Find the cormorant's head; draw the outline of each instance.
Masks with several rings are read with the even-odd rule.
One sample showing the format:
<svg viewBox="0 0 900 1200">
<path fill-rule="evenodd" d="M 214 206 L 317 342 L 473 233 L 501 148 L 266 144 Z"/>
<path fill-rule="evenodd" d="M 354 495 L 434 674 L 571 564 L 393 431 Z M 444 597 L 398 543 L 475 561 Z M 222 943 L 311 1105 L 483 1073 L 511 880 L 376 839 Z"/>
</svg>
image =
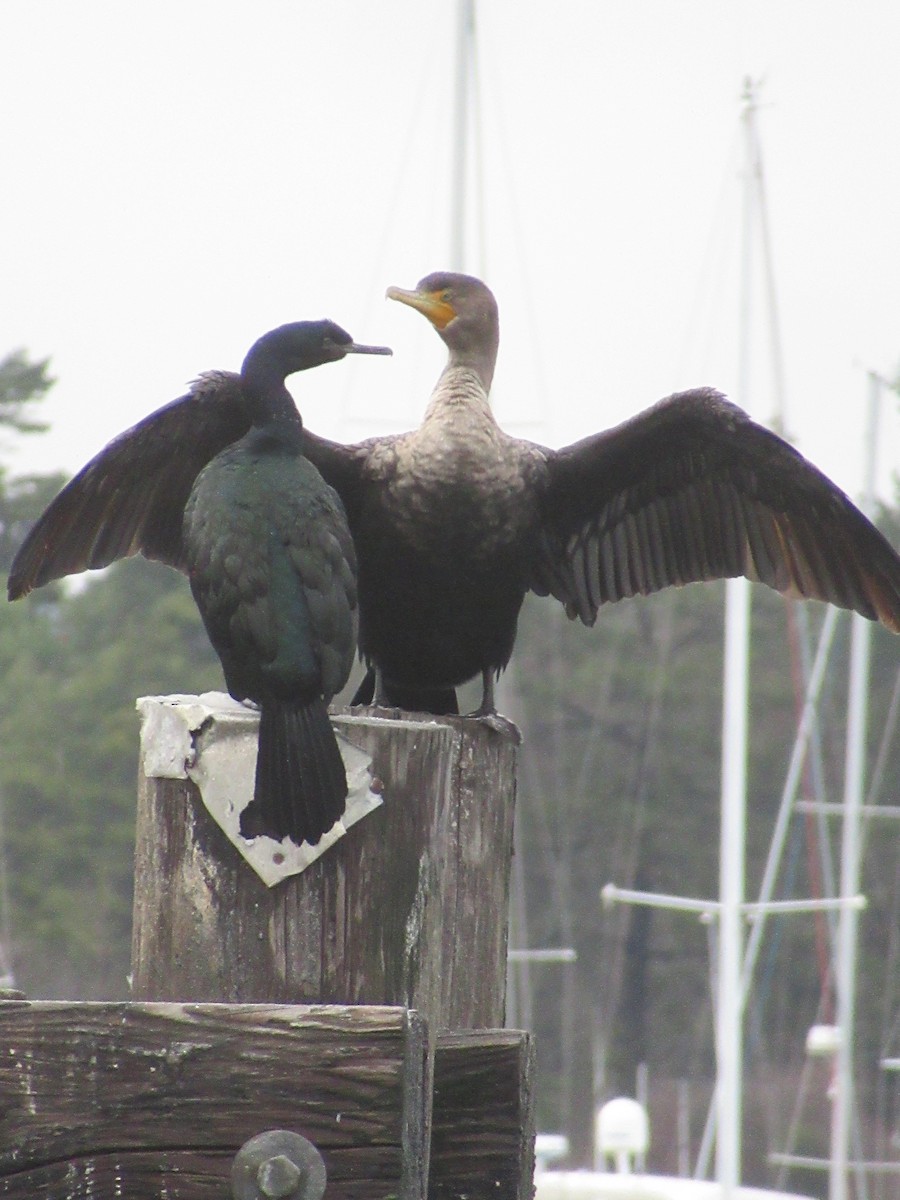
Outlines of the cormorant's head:
<svg viewBox="0 0 900 1200">
<path fill-rule="evenodd" d="M 435 272 L 423 278 L 412 291 L 396 287 L 389 287 L 385 296 L 415 308 L 427 317 L 446 344 L 453 358 L 477 363 L 485 379 L 485 386 L 489 388 L 499 341 L 499 323 L 497 303 L 490 289 L 480 280 L 472 276 L 448 272 Z"/>
<path fill-rule="evenodd" d="M 348 333 L 331 320 L 288 323 L 268 332 L 256 341 L 246 356 L 242 369 L 242 375 L 262 373 L 268 376 L 280 376 L 282 380 L 291 374 L 341 359 L 349 353 L 390 355 L 392 351 L 386 347 L 356 344 Z"/>
</svg>

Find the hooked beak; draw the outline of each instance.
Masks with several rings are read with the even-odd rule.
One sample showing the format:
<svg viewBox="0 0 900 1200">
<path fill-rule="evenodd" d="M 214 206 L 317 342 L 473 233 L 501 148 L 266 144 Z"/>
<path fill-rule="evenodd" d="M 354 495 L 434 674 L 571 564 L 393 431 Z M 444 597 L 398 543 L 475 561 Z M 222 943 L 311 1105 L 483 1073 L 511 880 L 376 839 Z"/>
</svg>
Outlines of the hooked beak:
<svg viewBox="0 0 900 1200">
<path fill-rule="evenodd" d="M 391 286 L 386 291 L 386 298 L 396 300 L 409 306 L 424 314 L 437 330 L 443 330 L 457 315 L 456 311 L 448 301 L 442 298 L 442 292 L 427 292 L 413 291 Z"/>
</svg>

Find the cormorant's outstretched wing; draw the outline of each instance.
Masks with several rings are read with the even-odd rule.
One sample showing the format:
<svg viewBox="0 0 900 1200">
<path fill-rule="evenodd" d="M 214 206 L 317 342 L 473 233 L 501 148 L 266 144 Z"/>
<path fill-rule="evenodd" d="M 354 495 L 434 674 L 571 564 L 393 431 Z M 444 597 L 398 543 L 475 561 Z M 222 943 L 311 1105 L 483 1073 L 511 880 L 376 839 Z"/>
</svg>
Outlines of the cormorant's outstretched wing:
<svg viewBox="0 0 900 1200">
<path fill-rule="evenodd" d="M 196 476 L 213 457 L 249 430 L 239 375 L 213 371 L 200 377 L 188 394 L 157 410 L 109 443 L 66 485 L 33 526 L 14 559 L 7 585 L 11 601 L 50 581 L 88 569 L 104 567 L 118 559 L 138 553 L 183 570 L 182 516 Z"/>
<path fill-rule="evenodd" d="M 357 533 L 367 465 L 374 451 L 376 457 L 388 452 L 399 435 L 373 437 L 357 443 L 347 444 L 335 442 L 315 434 L 304 427 L 304 454 L 317 469 L 324 479 L 339 495 L 346 511 L 351 531 L 355 537 Z"/>
<path fill-rule="evenodd" d="M 780 437 L 751 421 L 748 415 L 709 388 L 674 395 L 618 427 L 556 451 L 547 451 L 540 538 L 531 585 L 538 594 L 553 594 L 565 604 L 568 614 L 592 625 L 601 604 L 690 582 L 743 575 L 789 595 L 821 599 L 879 621 L 900 633 L 900 557 L 848 497 Z"/>
</svg>

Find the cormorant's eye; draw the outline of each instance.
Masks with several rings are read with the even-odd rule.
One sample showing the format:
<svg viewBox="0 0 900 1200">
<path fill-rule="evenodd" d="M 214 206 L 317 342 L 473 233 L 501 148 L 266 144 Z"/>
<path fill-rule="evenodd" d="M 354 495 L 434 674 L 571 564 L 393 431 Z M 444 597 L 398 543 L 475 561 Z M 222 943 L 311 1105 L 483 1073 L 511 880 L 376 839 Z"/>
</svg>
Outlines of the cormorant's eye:
<svg viewBox="0 0 900 1200">
<path fill-rule="evenodd" d="M 442 292 L 440 298 L 441 302 L 446 303 L 450 303 L 451 297 L 451 293 L 449 289 Z"/>
</svg>

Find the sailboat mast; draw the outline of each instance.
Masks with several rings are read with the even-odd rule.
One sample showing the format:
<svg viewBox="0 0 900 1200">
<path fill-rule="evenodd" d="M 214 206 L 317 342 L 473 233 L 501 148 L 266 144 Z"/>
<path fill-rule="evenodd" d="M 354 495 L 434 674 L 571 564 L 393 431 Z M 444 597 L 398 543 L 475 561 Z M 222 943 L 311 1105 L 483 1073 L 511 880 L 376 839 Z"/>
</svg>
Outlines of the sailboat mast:
<svg viewBox="0 0 900 1200">
<path fill-rule="evenodd" d="M 848 900 L 858 892 L 860 880 L 860 836 L 861 810 L 864 797 L 865 749 L 868 709 L 867 700 L 871 637 L 871 623 L 855 613 L 852 618 L 845 763 L 844 807 L 842 833 L 840 897 L 844 903 L 840 910 L 836 958 L 837 1023 L 839 1034 L 836 1054 L 829 1173 L 829 1200 L 847 1200 L 853 1100 L 853 1039 L 858 913 Z M 864 491 L 861 506 L 866 513 L 871 513 L 874 495 L 876 441 L 881 381 L 876 374 L 870 372 Z"/>
<path fill-rule="evenodd" d="M 457 0 L 457 28 L 455 74 L 455 93 L 452 172 L 451 179 L 450 270 L 461 271 L 465 270 L 465 214 L 467 183 L 466 175 L 469 121 L 470 73 L 475 41 L 475 0 Z"/>
<path fill-rule="evenodd" d="M 717 1083 L 716 1098 L 716 1178 L 722 1188 L 723 1200 L 732 1200 L 740 1183 L 741 1155 L 743 1028 L 743 998 L 741 980 L 743 952 L 743 907 L 745 896 L 745 857 L 750 593 L 747 579 L 728 579 L 726 590 L 721 785 L 720 870 L 720 901 L 718 931 L 718 1000 L 716 1018 Z M 756 98 L 752 80 L 745 80 L 743 118 L 746 148 L 742 217 L 740 332 L 737 391 L 740 405 L 749 408 L 753 241 L 753 219 L 756 177 Z"/>
</svg>

